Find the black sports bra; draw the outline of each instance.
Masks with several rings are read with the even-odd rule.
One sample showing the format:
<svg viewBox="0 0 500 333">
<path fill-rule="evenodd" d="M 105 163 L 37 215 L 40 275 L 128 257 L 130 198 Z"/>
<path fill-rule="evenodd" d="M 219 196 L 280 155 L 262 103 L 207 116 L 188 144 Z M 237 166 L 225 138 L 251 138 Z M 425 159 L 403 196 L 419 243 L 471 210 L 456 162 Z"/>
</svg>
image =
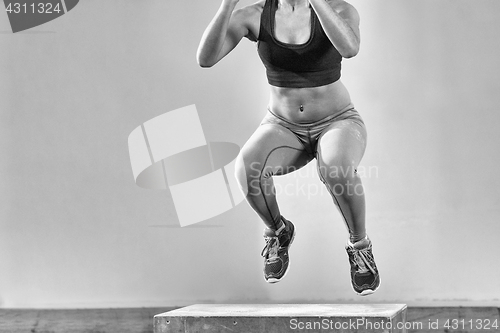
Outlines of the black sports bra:
<svg viewBox="0 0 500 333">
<path fill-rule="evenodd" d="M 311 34 L 309 40 L 303 44 L 290 44 L 281 42 L 276 39 L 274 31 L 275 23 L 275 15 L 279 0 L 266 0 L 261 16 L 260 29 L 258 39 L 258 53 L 265 67 L 269 84 L 279 87 L 300 88 L 322 86 L 337 81 L 341 75 L 341 65 L 342 57 L 326 35 L 315 13 L 311 6 Z"/>
</svg>

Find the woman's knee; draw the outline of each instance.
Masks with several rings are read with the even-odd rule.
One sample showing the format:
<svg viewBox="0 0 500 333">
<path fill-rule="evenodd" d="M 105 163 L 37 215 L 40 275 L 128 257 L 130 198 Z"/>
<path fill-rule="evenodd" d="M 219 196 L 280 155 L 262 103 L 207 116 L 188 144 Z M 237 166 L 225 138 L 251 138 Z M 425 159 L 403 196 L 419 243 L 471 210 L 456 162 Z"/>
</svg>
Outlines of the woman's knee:
<svg viewBox="0 0 500 333">
<path fill-rule="evenodd" d="M 246 149 L 242 149 L 237 157 L 235 165 L 235 176 L 239 184 L 241 189 L 247 194 L 251 189 L 258 188 L 262 178 L 262 171 L 259 160 L 257 155 Z"/>
<path fill-rule="evenodd" d="M 331 185 L 340 184 L 345 184 L 349 182 L 357 182 L 358 177 L 357 172 L 357 167 L 354 163 L 350 163 L 347 161 L 338 160 L 336 161 L 329 161 L 329 163 L 324 163 L 318 162 L 318 173 L 323 181 Z"/>
<path fill-rule="evenodd" d="M 245 160 L 243 152 L 241 151 L 238 155 L 236 159 L 235 166 L 235 177 L 239 184 L 241 189 L 246 191 L 247 192 L 248 185 L 249 179 L 249 174 L 247 171 L 248 167 L 246 162 L 245 164 Z"/>
<path fill-rule="evenodd" d="M 364 190 L 361 180 L 357 172 L 356 166 L 353 164 L 345 163 L 343 164 L 318 164 L 318 173 L 320 176 L 321 180 L 328 188 L 331 193 L 337 197 L 342 197 L 363 196 Z"/>
</svg>

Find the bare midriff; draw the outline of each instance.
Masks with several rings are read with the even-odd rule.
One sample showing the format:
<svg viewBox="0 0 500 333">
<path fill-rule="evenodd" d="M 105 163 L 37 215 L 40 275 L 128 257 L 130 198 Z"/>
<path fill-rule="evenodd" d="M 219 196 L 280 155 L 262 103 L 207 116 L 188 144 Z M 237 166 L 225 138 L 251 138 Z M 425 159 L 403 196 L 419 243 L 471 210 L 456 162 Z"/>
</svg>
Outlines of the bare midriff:
<svg viewBox="0 0 500 333">
<path fill-rule="evenodd" d="M 347 107 L 351 102 L 350 95 L 346 88 L 340 80 L 330 84 L 318 87 L 306 88 L 287 88 L 271 86 L 271 94 L 269 104 L 269 109 L 275 114 L 295 123 L 308 123 L 317 121 L 329 116 L 334 115 Z"/>
</svg>

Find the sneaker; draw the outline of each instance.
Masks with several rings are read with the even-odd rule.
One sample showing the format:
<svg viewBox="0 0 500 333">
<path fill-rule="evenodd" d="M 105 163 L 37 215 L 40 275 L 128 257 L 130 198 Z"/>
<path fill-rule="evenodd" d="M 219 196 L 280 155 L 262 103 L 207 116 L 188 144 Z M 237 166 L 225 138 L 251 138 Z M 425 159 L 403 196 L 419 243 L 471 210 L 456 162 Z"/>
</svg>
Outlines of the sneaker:
<svg viewBox="0 0 500 333">
<path fill-rule="evenodd" d="M 285 227 L 278 236 L 276 234 L 274 230 L 267 228 L 264 231 L 264 237 L 266 241 L 266 245 L 262 251 L 261 255 L 264 257 L 264 279 L 269 283 L 275 283 L 280 281 L 286 274 L 288 270 L 290 261 L 288 254 L 288 250 L 294 239 L 295 235 L 295 227 L 291 222 L 282 217 L 281 217 Z"/>
<path fill-rule="evenodd" d="M 380 285 L 380 279 L 377 267 L 376 266 L 372 252 L 372 244 L 367 235 L 365 238 L 353 244 L 349 240 L 346 246 L 346 251 L 347 251 L 351 267 L 351 280 L 353 289 L 358 295 L 365 296 L 374 293 Z"/>
</svg>

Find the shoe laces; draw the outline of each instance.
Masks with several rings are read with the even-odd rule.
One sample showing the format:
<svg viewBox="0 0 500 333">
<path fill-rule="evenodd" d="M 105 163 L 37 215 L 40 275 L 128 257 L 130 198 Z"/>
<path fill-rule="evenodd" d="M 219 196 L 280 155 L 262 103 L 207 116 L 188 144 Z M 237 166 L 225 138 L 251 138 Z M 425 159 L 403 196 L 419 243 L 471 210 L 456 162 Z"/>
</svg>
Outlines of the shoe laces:
<svg viewBox="0 0 500 333">
<path fill-rule="evenodd" d="M 376 276 L 376 272 L 372 265 L 374 261 L 373 255 L 369 247 L 362 249 L 357 249 L 353 247 L 350 247 L 351 253 L 353 257 L 353 262 L 357 267 L 357 271 L 360 273 L 364 273 L 369 271 Z"/>
<path fill-rule="evenodd" d="M 266 244 L 261 253 L 262 257 L 267 258 L 271 258 L 276 257 L 278 256 L 278 252 L 280 245 L 278 237 L 274 237 L 264 236 L 266 243 Z"/>
</svg>

